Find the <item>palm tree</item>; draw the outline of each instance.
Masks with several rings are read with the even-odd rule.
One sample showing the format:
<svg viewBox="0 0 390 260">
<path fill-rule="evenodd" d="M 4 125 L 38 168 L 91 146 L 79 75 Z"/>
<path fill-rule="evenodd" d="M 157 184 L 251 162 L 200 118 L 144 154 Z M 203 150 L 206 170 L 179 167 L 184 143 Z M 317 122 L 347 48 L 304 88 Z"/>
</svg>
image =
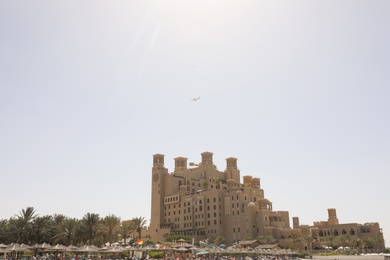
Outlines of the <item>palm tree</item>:
<svg viewBox="0 0 390 260">
<path fill-rule="evenodd" d="M 120 229 L 120 218 L 115 216 L 116 215 L 109 215 L 104 218 L 102 222 L 103 225 L 104 235 L 106 239 L 105 241 L 108 241 L 110 244 L 117 241 L 118 236 Z"/>
<path fill-rule="evenodd" d="M 124 244 L 126 244 L 128 238 L 131 231 L 134 230 L 133 223 L 133 222 L 128 220 L 126 221 L 122 221 L 119 231 L 119 233 L 124 241 Z"/>
<path fill-rule="evenodd" d="M 9 238 L 9 224 L 8 220 L 4 219 L 1 219 L 0 222 L 0 243 L 8 244 L 10 243 Z"/>
<path fill-rule="evenodd" d="M 9 225 L 10 223 L 10 235 L 13 241 L 15 241 L 18 243 L 23 243 L 28 244 L 30 243 L 31 227 L 32 222 L 36 216 L 34 215 L 35 211 L 33 207 L 26 207 L 28 208 L 24 209 L 17 215 L 13 218 L 10 218 Z"/>
<path fill-rule="evenodd" d="M 275 243 L 276 241 L 273 236 L 272 236 L 266 235 L 268 236 L 258 236 L 257 239 L 258 240 L 260 244 L 269 244 L 267 245 Z"/>
<path fill-rule="evenodd" d="M 48 215 L 40 217 L 36 217 L 32 223 L 31 228 L 32 234 L 31 232 L 32 238 L 33 240 L 30 242 L 37 243 L 49 242 L 51 238 L 52 234 L 52 217 Z"/>
<path fill-rule="evenodd" d="M 210 240 L 211 240 L 212 243 L 216 245 L 218 245 L 222 244 L 223 241 L 225 241 L 225 237 L 221 235 L 213 235 Z"/>
<path fill-rule="evenodd" d="M 348 235 L 341 235 L 336 238 L 338 239 L 336 239 L 339 245 L 339 246 L 344 247 L 345 247 L 350 244 L 350 236 Z"/>
<path fill-rule="evenodd" d="M 326 242 L 326 243 L 328 247 L 332 247 L 333 249 L 333 243 L 335 239 L 335 237 L 333 236 L 325 236 L 327 237 L 322 237 L 322 238 L 321 240 Z"/>
<path fill-rule="evenodd" d="M 360 238 L 356 237 L 352 240 L 351 246 L 352 244 L 352 247 L 358 252 L 356 253 L 360 253 L 360 252 L 362 245 L 362 240 Z"/>
<path fill-rule="evenodd" d="M 85 240 L 88 244 L 92 244 L 93 241 L 98 231 L 98 227 L 100 219 L 99 214 L 92 213 L 88 213 L 86 214 L 85 214 L 81 221 L 81 233 Z"/>
<path fill-rule="evenodd" d="M 314 239 L 312 238 L 314 237 L 309 236 L 305 236 L 304 239 L 308 246 L 307 245 L 307 250 L 312 250 L 312 243 Z"/>
<path fill-rule="evenodd" d="M 134 232 L 138 233 L 138 239 L 141 239 L 141 235 L 142 229 L 145 227 L 146 223 L 146 219 L 145 221 L 144 217 L 137 217 L 132 219 L 134 225 L 133 229 L 134 227 Z"/>
<path fill-rule="evenodd" d="M 366 249 L 365 253 L 366 252 L 367 254 L 369 248 L 371 253 L 372 251 L 372 249 L 375 242 L 373 238 L 369 237 L 367 239 L 366 237 L 363 241 L 363 245 Z"/>
<path fill-rule="evenodd" d="M 60 243 L 66 245 L 77 244 L 78 240 L 77 242 L 76 232 L 79 226 L 80 226 L 79 222 L 80 222 L 78 219 L 74 218 L 65 218 L 67 219 L 63 220 L 60 224 L 55 227 L 55 233 L 52 239 L 54 243 Z"/>
<path fill-rule="evenodd" d="M 296 249 L 296 243 L 299 239 L 299 234 L 296 232 L 292 232 L 289 237 L 292 241 L 293 243 L 293 249 Z"/>
</svg>

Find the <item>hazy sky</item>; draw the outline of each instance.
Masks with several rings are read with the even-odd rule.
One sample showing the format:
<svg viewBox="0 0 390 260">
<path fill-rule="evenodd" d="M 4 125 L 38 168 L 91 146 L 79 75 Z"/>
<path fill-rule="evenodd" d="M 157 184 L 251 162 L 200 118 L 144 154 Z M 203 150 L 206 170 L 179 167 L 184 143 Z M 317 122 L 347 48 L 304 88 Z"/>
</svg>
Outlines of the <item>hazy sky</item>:
<svg viewBox="0 0 390 260">
<path fill-rule="evenodd" d="M 390 87 L 390 1 L 212 1 L 166 1 L 39 1 L 2 0 L 0 4 L 0 190 L 1 203 L 0 218 L 7 219 L 30 205 L 40 215 L 62 213 L 69 217 L 82 218 L 85 213 L 114 214 L 124 219 L 142 216 L 150 220 L 150 202 L 152 155 L 158 153 L 165 154 L 166 167 L 173 172 L 174 157 L 183 156 L 194 162 L 200 162 L 200 153 L 207 151 L 214 152 L 214 161 L 219 170 L 225 170 L 225 158 L 236 157 L 242 175 L 259 177 L 267 198 L 273 201 L 273 210 L 287 210 L 304 224 L 327 219 L 327 208 L 336 208 L 340 223 L 380 222 L 388 246 L 390 239 L 390 176 Z M 198 95 L 201 99 L 196 102 L 189 101 Z"/>
</svg>

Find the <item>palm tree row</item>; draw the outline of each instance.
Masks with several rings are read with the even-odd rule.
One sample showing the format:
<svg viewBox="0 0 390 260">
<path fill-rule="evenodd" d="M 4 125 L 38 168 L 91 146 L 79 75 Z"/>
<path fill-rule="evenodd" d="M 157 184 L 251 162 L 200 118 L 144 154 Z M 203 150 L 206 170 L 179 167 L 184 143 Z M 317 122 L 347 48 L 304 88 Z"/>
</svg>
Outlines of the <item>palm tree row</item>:
<svg viewBox="0 0 390 260">
<path fill-rule="evenodd" d="M 59 214 L 40 216 L 36 215 L 33 206 L 22 210 L 16 215 L 7 220 L 5 219 L 0 220 L 0 243 L 6 244 L 15 243 L 22 243 L 30 245 L 44 243 L 71 245 L 83 245 L 85 244 L 101 246 L 106 243 L 112 243 L 121 240 L 126 243 L 128 238 L 141 238 L 142 229 L 145 227 L 146 221 L 143 217 L 138 217 L 131 220 L 123 221 L 118 217 L 114 215 L 109 215 L 103 218 L 94 213 L 86 213 L 82 219 L 69 218 L 64 215 Z"/>
<path fill-rule="evenodd" d="M 384 244 L 382 240 L 378 238 L 366 237 L 368 238 L 361 238 L 353 236 L 347 235 L 342 235 L 340 236 L 331 236 L 321 237 L 321 241 L 326 243 L 328 247 L 336 248 L 341 247 L 348 247 L 353 248 L 360 252 L 367 252 L 375 251 L 375 249 L 379 249 L 382 247 L 379 245 Z"/>
</svg>

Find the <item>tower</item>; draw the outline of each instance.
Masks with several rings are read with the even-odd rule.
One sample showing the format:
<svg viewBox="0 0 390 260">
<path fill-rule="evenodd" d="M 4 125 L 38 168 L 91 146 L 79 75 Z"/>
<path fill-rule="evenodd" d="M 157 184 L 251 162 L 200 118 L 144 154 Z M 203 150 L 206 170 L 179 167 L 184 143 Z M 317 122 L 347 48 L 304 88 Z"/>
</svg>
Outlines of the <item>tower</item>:
<svg viewBox="0 0 390 260">
<path fill-rule="evenodd" d="M 328 211 L 328 225 L 335 225 L 339 224 L 339 223 L 336 213 L 336 209 L 334 208 L 329 208 Z"/>
<path fill-rule="evenodd" d="M 293 228 L 298 228 L 300 224 L 299 223 L 299 217 L 294 217 L 292 218 L 293 220 Z"/>
<path fill-rule="evenodd" d="M 160 230 L 163 222 L 163 218 L 162 214 L 164 205 L 163 203 L 164 193 L 164 177 L 168 174 L 168 170 L 164 166 L 164 155 L 160 154 L 153 155 L 152 180 L 152 184 L 151 207 L 151 217 L 150 230 L 152 237 L 159 238 L 157 239 L 162 239 L 163 234 Z"/>
<path fill-rule="evenodd" d="M 226 159 L 226 169 L 225 171 L 227 175 L 227 179 L 232 179 L 236 181 L 238 183 L 240 183 L 240 172 L 238 168 L 237 167 L 237 159 L 232 157 Z"/>
</svg>

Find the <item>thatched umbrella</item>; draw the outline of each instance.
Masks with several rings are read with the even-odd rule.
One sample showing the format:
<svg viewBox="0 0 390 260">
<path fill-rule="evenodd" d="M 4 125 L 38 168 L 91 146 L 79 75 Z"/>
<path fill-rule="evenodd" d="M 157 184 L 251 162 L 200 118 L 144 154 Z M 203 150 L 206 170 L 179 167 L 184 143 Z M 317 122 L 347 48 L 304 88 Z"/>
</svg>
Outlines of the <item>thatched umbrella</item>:
<svg viewBox="0 0 390 260">
<path fill-rule="evenodd" d="M 62 251 L 60 252 L 68 251 L 68 247 L 65 247 L 67 246 L 60 244 L 56 244 L 58 245 L 52 246 L 49 248 L 45 249 L 45 251 L 52 252 L 53 252 Z"/>
<path fill-rule="evenodd" d="M 185 247 L 181 247 L 173 249 L 175 251 L 179 251 L 184 252 L 185 251 L 189 251 L 189 249 Z"/>
<path fill-rule="evenodd" d="M 18 244 L 14 243 L 16 244 L 12 244 L 7 247 L 6 250 L 14 252 L 23 252 L 27 251 L 31 249 L 31 247 L 24 244 Z"/>
<path fill-rule="evenodd" d="M 113 247 L 105 249 L 101 249 L 100 252 L 105 253 L 118 253 L 123 251 L 126 250 L 124 247 L 120 247 L 120 246 L 118 247 Z"/>
<path fill-rule="evenodd" d="M 16 259 L 18 259 L 18 256 L 19 252 L 23 252 L 28 251 L 32 248 L 31 247 L 24 244 L 15 244 L 17 243 L 9 245 L 7 248 L 4 249 L 7 250 L 9 252 L 17 253 L 16 254 Z"/>
<path fill-rule="evenodd" d="M 88 245 L 86 245 L 81 247 L 80 247 L 74 250 L 74 251 L 81 252 L 98 252 L 100 249 L 101 248 L 91 245 L 92 246 Z"/>
<path fill-rule="evenodd" d="M 77 247 L 73 245 L 69 245 L 67 248 L 67 251 L 74 251 L 79 247 Z"/>
</svg>

